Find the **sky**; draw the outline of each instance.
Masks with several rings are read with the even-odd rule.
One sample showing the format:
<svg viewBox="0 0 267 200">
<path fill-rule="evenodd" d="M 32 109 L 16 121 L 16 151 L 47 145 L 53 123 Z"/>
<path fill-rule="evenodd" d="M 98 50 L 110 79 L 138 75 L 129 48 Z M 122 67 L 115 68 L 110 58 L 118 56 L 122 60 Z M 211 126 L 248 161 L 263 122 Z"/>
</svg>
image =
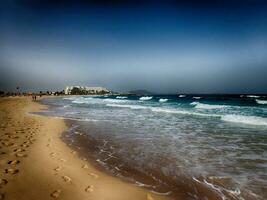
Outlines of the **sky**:
<svg viewBox="0 0 267 200">
<path fill-rule="evenodd" d="M 66 85 L 102 86 L 112 90 L 121 92 L 138 89 L 143 89 L 158 93 L 267 93 L 267 1 L 261 0 L 206 0 L 202 1 L 198 0 L 177 1 L 173 0 L 150 0 L 146 1 L 138 0 L 134 1 L 126 0 L 107 1 L 103 0 L 8 0 L 0 2 L 0 90 L 13 91 L 20 85 L 21 91 L 62 90 Z"/>
</svg>

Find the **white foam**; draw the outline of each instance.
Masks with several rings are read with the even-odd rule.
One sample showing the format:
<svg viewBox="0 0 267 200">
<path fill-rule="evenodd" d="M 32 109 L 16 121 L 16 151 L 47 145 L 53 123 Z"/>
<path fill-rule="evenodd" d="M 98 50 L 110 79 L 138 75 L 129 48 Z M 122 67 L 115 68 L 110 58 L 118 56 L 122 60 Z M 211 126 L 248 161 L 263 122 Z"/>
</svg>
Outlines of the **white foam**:
<svg viewBox="0 0 267 200">
<path fill-rule="evenodd" d="M 138 105 L 130 105 L 124 104 L 126 105 L 120 104 L 106 104 L 106 106 L 112 107 L 127 108 L 134 109 L 132 110 L 139 109 L 149 109 L 149 107 Z"/>
<path fill-rule="evenodd" d="M 146 96 L 142 96 L 144 97 L 140 97 L 139 100 L 143 101 L 150 100 L 154 97 Z"/>
<path fill-rule="evenodd" d="M 172 109 L 156 107 L 145 106 L 137 105 L 119 104 L 106 104 L 106 106 L 113 107 L 125 108 L 129 108 L 134 110 L 141 109 L 148 109 L 152 111 L 153 112 L 157 112 L 173 114 L 191 115 L 197 116 L 208 117 L 221 117 L 221 115 L 213 114 L 207 114 L 203 113 L 193 112 L 182 110 Z"/>
<path fill-rule="evenodd" d="M 247 95 L 247 97 L 252 98 L 259 98 L 261 96 L 251 95 Z"/>
<path fill-rule="evenodd" d="M 69 100 L 72 100 L 72 103 L 80 104 L 89 103 L 89 101 L 93 99 L 92 97 L 86 97 L 88 98 L 81 97 L 77 97 L 75 98 L 69 98 Z"/>
<path fill-rule="evenodd" d="M 63 119 L 64 120 L 65 119 L 79 121 L 95 122 L 98 122 L 100 120 L 86 118 L 82 118 L 80 119 L 71 117 L 67 117 L 55 116 L 51 116 L 58 119 Z"/>
<path fill-rule="evenodd" d="M 206 104 L 198 102 L 193 102 L 190 104 L 195 106 L 195 108 L 200 109 L 222 109 L 228 107 L 225 105 L 216 105 Z"/>
<path fill-rule="evenodd" d="M 117 99 L 105 99 L 102 101 L 112 103 L 124 103 L 129 102 L 127 100 Z"/>
<path fill-rule="evenodd" d="M 193 112 L 182 110 L 171 109 L 161 108 L 151 107 L 150 109 L 155 112 L 160 112 L 167 113 L 176 114 L 191 115 L 199 116 L 210 117 L 220 117 L 220 115 L 213 114 L 209 114 L 201 113 Z"/>
<path fill-rule="evenodd" d="M 167 99 L 162 98 L 158 100 L 160 101 L 158 102 L 167 102 L 169 100 Z"/>
<path fill-rule="evenodd" d="M 186 95 L 179 95 L 180 98 L 186 97 Z"/>
<path fill-rule="evenodd" d="M 258 125 L 267 126 L 267 118 L 258 117 L 254 116 L 235 115 L 225 115 L 220 118 L 224 121 L 238 123 L 240 123 L 252 125 Z"/>
<path fill-rule="evenodd" d="M 193 99 L 201 99 L 203 97 L 193 97 Z"/>
<path fill-rule="evenodd" d="M 79 98 L 82 98 L 80 97 L 65 97 L 62 99 L 69 100 L 75 100 Z"/>
<path fill-rule="evenodd" d="M 256 99 L 256 102 L 259 104 L 267 104 L 267 100 L 260 100 Z"/>
<path fill-rule="evenodd" d="M 129 97 L 123 96 L 117 96 L 116 99 L 127 99 Z"/>
</svg>

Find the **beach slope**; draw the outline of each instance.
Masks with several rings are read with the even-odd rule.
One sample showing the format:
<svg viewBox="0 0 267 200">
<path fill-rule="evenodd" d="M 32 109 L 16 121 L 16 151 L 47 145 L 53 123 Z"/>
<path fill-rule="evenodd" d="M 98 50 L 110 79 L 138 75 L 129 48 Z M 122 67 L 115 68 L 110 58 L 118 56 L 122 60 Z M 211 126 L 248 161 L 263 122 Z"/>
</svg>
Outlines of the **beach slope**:
<svg viewBox="0 0 267 200">
<path fill-rule="evenodd" d="M 18 199 L 23 200 L 61 199 L 70 200 L 81 200 L 85 199 L 104 200 L 123 200 L 146 199 L 150 200 L 157 199 L 168 199 L 167 197 L 155 195 L 146 190 L 104 173 L 95 168 L 88 161 L 81 159 L 77 153 L 69 148 L 60 138 L 61 134 L 67 129 L 63 119 L 59 119 L 32 115 L 28 112 L 36 112 L 47 107 L 31 101 L 31 97 L 10 97 L 8 98 L 0 98 L 0 172 L 0 199 L 14 200 Z"/>
</svg>

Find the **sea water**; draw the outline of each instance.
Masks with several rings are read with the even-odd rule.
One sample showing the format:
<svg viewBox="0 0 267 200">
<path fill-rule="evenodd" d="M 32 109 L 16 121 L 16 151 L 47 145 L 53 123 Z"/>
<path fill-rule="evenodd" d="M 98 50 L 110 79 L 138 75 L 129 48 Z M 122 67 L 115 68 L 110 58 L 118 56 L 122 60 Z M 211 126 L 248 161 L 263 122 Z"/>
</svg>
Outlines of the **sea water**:
<svg viewBox="0 0 267 200">
<path fill-rule="evenodd" d="M 231 95 L 181 95 L 117 96 L 72 96 L 61 98 L 51 98 L 43 100 L 43 103 L 55 106 L 40 114 L 64 118 L 72 121 L 73 127 L 66 135 L 68 142 L 78 146 L 83 144 L 83 151 L 88 152 L 96 162 L 100 166 L 114 175 L 124 178 L 135 184 L 147 188 L 153 192 L 165 195 L 181 196 L 185 199 L 267 199 L 267 98 L 263 96 Z"/>
</svg>

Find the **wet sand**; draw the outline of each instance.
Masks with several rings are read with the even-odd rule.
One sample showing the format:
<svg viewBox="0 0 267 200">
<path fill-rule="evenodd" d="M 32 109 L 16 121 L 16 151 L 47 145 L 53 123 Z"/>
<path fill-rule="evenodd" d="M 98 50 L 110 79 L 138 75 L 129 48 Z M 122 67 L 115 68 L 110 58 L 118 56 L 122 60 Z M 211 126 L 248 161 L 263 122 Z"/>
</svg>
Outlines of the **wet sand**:
<svg viewBox="0 0 267 200">
<path fill-rule="evenodd" d="M 170 199 L 169 197 L 159 196 L 139 187 L 125 182 L 115 177 L 109 175 L 97 169 L 89 162 L 80 158 L 77 153 L 71 149 L 60 139 L 61 135 L 67 128 L 64 120 L 60 119 L 31 115 L 27 113 L 32 112 L 36 112 L 48 108 L 35 102 L 32 102 L 30 97 L 10 97 L 8 98 L 0 98 L 0 171 L 0 199 L 20 200 L 53 199 L 79 200 L 86 199 L 111 200 L 135 200 L 133 199 L 161 200 Z"/>
</svg>

